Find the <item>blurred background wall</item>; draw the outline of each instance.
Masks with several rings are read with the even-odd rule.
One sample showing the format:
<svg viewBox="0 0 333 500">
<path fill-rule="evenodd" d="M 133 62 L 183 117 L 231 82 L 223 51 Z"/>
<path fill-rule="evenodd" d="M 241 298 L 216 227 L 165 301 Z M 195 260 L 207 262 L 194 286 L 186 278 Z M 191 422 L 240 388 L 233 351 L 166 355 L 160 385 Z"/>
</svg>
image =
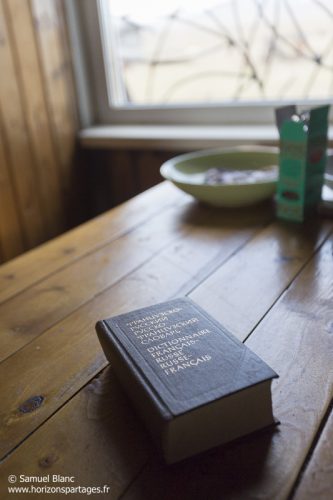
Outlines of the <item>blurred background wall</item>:
<svg viewBox="0 0 333 500">
<path fill-rule="evenodd" d="M 82 219 L 82 201 L 79 193 L 80 187 L 76 141 L 77 123 L 75 97 L 62 0 L 0 0 L 0 233 L 0 262 L 7 260 L 30 248 L 56 235 Z"/>
</svg>

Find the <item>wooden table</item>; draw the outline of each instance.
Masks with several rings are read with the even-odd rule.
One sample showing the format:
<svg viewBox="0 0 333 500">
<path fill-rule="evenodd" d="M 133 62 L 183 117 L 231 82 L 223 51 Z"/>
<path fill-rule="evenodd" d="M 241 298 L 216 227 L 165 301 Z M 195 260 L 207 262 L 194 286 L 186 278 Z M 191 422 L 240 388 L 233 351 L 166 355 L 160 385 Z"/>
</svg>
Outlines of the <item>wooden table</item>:
<svg viewBox="0 0 333 500">
<path fill-rule="evenodd" d="M 107 486 L 110 491 L 90 498 L 159 499 L 283 499 L 289 496 L 296 499 L 331 499 L 333 488 L 333 418 L 331 408 L 333 389 L 333 317 L 332 222 L 321 219 L 305 226 L 276 222 L 268 204 L 245 210 L 216 210 L 201 206 L 169 184 L 164 183 L 74 230 L 0 267 L 1 381 L 1 498 L 53 498 L 45 494 L 8 494 L 7 486 L 29 486 L 33 483 L 20 482 L 19 475 L 40 477 L 51 480 L 34 486 Z M 205 455 L 168 468 L 158 460 L 147 433 L 128 402 L 105 359 L 95 334 L 94 324 L 99 319 L 183 295 L 190 296 L 266 361 L 281 377 L 273 383 L 273 410 L 282 423 L 274 432 L 266 431 L 213 450 Z M 74 483 L 52 482 L 52 474 L 74 477 Z M 18 481 L 10 485 L 6 477 L 15 474 Z"/>
</svg>

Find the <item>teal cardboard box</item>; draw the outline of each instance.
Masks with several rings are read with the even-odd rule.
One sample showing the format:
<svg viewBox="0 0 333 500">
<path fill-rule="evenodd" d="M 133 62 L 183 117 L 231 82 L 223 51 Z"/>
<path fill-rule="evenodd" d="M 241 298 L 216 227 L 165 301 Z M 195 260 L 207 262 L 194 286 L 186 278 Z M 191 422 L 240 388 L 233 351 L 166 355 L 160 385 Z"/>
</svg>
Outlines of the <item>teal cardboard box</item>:
<svg viewBox="0 0 333 500">
<path fill-rule="evenodd" d="M 286 106 L 276 110 L 276 117 L 280 135 L 279 176 L 277 190 L 277 214 L 279 218 L 301 222 L 309 215 L 315 211 L 320 200 L 326 163 L 327 147 L 328 119 L 329 105 L 312 109 L 303 114 L 297 114 L 295 106 Z"/>
</svg>

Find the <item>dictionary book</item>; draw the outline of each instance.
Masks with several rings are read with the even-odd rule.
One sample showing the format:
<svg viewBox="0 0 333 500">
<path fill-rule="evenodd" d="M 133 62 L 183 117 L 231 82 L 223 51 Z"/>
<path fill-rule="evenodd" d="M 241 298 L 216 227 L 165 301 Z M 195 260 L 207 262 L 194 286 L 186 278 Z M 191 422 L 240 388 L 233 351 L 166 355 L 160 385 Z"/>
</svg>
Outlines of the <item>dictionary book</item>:
<svg viewBox="0 0 333 500">
<path fill-rule="evenodd" d="M 247 347 L 227 331 L 194 302 L 186 298 L 180 298 L 99 321 L 95 326 L 103 349 L 116 375 L 161 451 L 167 463 L 173 463 L 276 423 L 272 411 L 271 380 L 278 376 L 271 368 Z"/>
</svg>

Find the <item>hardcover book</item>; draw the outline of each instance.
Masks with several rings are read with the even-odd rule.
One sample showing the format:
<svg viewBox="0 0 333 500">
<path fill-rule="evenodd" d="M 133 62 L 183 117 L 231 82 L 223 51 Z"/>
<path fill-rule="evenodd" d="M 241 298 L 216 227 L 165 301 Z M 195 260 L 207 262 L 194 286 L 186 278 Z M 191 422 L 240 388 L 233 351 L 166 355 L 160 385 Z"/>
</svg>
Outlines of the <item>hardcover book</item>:
<svg viewBox="0 0 333 500">
<path fill-rule="evenodd" d="M 103 320 L 95 325 L 101 345 L 117 376 L 162 452 L 167 463 L 172 463 L 183 459 L 275 423 L 272 410 L 271 382 L 277 375 L 273 370 L 246 346 L 228 332 L 202 309 L 190 299 L 180 298 Z"/>
</svg>

